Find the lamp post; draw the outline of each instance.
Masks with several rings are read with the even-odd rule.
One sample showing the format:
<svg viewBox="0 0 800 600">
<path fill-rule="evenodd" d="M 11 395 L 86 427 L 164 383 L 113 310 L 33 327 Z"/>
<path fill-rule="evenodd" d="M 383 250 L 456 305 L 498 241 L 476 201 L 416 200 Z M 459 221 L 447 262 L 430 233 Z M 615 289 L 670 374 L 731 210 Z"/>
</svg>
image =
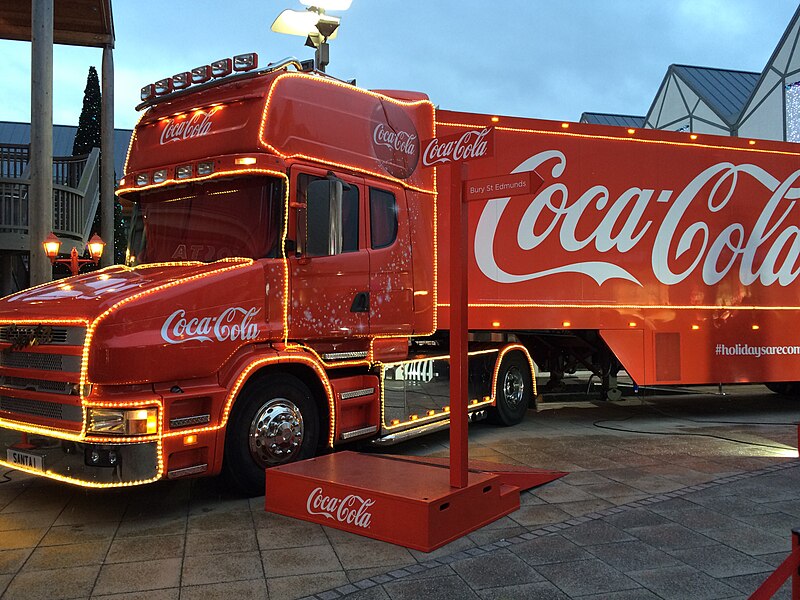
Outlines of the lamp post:
<svg viewBox="0 0 800 600">
<path fill-rule="evenodd" d="M 270 29 L 275 32 L 306 37 L 305 45 L 315 49 L 315 69 L 325 73 L 325 68 L 329 63 L 329 48 L 328 41 L 335 38 L 341 19 L 338 17 L 326 14 L 326 10 L 345 11 L 350 7 L 352 0 L 300 0 L 301 3 L 307 7 L 306 11 L 284 10 L 274 21 Z"/>
<path fill-rule="evenodd" d="M 82 266 L 86 264 L 98 264 L 103 253 L 105 243 L 96 233 L 92 236 L 87 244 L 91 258 L 85 259 L 79 257 L 76 247 L 73 246 L 69 258 L 57 258 L 61 245 L 61 241 L 51 232 L 43 242 L 43 246 L 45 253 L 50 260 L 51 264 L 64 264 L 70 269 L 71 275 L 78 275 Z"/>
</svg>

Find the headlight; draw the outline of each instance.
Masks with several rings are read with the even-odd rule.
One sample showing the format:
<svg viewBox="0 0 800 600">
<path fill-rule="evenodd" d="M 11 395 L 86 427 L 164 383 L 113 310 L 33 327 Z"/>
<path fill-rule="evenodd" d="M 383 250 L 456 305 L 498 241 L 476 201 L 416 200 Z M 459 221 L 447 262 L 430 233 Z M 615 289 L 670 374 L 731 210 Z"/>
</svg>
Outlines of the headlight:
<svg viewBox="0 0 800 600">
<path fill-rule="evenodd" d="M 117 435 L 145 435 L 158 433 L 158 409 L 154 407 L 143 409 L 88 408 L 88 433 L 99 433 Z"/>
</svg>

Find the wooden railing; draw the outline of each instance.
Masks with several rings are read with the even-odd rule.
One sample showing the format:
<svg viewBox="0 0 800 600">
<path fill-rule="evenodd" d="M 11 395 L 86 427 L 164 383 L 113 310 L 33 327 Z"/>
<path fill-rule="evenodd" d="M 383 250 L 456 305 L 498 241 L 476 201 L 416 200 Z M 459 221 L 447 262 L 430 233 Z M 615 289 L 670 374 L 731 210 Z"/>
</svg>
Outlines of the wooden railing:
<svg viewBox="0 0 800 600">
<path fill-rule="evenodd" d="M 99 149 L 94 148 L 89 155 L 74 157 L 53 157 L 53 230 L 58 236 L 86 242 L 99 200 Z M 29 147 L 22 145 L 0 145 L 0 250 L 25 251 L 29 249 L 28 232 L 28 219 L 30 174 L 29 163 Z"/>
</svg>

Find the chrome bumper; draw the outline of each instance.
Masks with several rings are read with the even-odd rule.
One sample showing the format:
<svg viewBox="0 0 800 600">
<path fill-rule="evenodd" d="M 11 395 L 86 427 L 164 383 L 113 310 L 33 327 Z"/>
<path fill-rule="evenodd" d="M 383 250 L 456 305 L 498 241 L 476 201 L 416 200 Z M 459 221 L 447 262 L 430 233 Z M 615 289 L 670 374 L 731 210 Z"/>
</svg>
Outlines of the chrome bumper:
<svg viewBox="0 0 800 600">
<path fill-rule="evenodd" d="M 75 442 L 37 434 L 27 434 L 26 438 L 18 431 L 0 428 L 0 465 L 29 473 L 80 485 L 119 486 L 132 485 L 150 482 L 160 478 L 158 441 L 136 444 L 95 444 L 84 442 Z"/>
</svg>

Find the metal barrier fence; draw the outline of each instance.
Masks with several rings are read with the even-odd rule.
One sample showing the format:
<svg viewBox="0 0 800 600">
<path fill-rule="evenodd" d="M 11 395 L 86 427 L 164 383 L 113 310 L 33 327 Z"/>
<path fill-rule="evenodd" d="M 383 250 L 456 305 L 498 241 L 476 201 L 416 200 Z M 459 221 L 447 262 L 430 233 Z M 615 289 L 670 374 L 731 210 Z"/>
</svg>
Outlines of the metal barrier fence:
<svg viewBox="0 0 800 600">
<path fill-rule="evenodd" d="M 792 550 L 789 555 L 781 564 L 761 585 L 749 598 L 749 600 L 767 600 L 773 597 L 780 589 L 787 580 L 791 577 L 791 596 L 792 600 L 800 600 L 800 528 L 792 530 Z"/>
</svg>

